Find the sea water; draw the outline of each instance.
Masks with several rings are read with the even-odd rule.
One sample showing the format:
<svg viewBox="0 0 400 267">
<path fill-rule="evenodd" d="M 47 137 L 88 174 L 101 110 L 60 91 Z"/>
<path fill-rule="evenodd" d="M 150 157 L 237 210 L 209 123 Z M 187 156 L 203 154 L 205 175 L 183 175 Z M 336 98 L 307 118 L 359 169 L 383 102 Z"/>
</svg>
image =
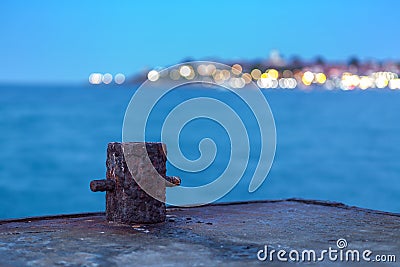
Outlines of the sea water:
<svg viewBox="0 0 400 267">
<path fill-rule="evenodd" d="M 203 96 L 216 98 L 232 106 L 245 122 L 249 135 L 245 136 L 253 147 L 244 176 L 233 190 L 219 201 L 239 201 L 263 199 L 302 198 L 336 201 L 351 205 L 400 213 L 400 92 L 387 90 L 359 91 L 335 91 L 267 90 L 263 91 L 274 115 L 277 137 L 276 155 L 269 175 L 261 187 L 254 193 L 248 193 L 248 186 L 258 159 L 260 142 L 258 138 L 259 131 L 249 108 L 241 104 L 233 94 L 220 90 L 199 87 L 179 89 L 157 105 L 157 110 L 151 113 L 146 130 L 148 141 L 158 141 L 163 120 L 173 107 L 186 100 Z M 104 210 L 105 202 L 104 193 L 92 193 L 89 189 L 89 180 L 105 178 L 106 143 L 121 140 L 123 121 L 126 107 L 135 91 L 136 86 L 99 86 L 1 85 L 0 93 L 0 218 L 7 218 L 54 214 L 96 211 Z M 229 163 L 230 151 L 229 136 L 224 127 L 210 120 L 198 119 L 187 124 L 180 134 L 180 145 L 185 156 L 193 160 L 200 156 L 198 145 L 203 138 L 211 138 L 216 144 L 218 153 L 213 164 L 204 171 L 197 173 L 185 172 L 168 163 L 168 174 L 181 176 L 184 186 L 195 186 L 209 183 L 218 177 Z"/>
</svg>

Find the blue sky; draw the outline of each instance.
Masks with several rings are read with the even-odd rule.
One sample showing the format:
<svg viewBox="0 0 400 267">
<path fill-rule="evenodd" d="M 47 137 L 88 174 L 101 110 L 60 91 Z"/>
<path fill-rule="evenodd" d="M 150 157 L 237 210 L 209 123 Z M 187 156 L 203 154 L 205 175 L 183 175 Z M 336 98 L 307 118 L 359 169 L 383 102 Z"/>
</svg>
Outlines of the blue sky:
<svg viewBox="0 0 400 267">
<path fill-rule="evenodd" d="M 354 55 L 364 59 L 391 59 L 400 60 L 399 46 L 400 36 L 398 32 L 400 24 L 399 16 L 400 2 L 395 0 L 365 1 L 317 1 L 205 1 L 52 1 L 48 0 L 36 1 L 9 0 L 2 2 L 0 12 L 0 82 L 77 82 L 86 81 L 90 72 L 103 72 L 132 74 L 147 68 L 172 65 L 188 57 L 198 59 L 213 57 L 224 59 L 250 59 L 267 57 L 271 49 L 279 49 L 284 56 L 289 57 L 295 55 L 308 59 L 320 55 L 329 60 L 344 60 Z"/>
</svg>

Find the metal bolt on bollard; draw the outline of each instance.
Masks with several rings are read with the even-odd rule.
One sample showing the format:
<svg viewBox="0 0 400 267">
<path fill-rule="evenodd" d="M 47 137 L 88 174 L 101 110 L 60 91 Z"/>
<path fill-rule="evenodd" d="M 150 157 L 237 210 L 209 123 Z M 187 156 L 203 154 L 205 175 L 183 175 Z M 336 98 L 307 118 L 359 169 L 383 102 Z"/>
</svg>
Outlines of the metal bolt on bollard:
<svg viewBox="0 0 400 267">
<path fill-rule="evenodd" d="M 136 142 L 118 143 L 120 142 L 113 142 L 108 144 L 106 165 L 107 169 L 106 174 L 106 179 L 91 181 L 90 188 L 93 192 L 106 191 L 106 216 L 108 221 L 124 223 L 157 223 L 165 221 L 166 215 L 165 199 L 166 195 L 166 187 L 179 186 L 181 182 L 180 178 L 175 176 L 166 176 L 166 146 L 162 143 Z M 151 195 L 145 192 L 137 182 L 146 184 L 146 188 L 151 188 Z M 165 179 L 159 179 L 160 176 Z M 150 195 L 157 196 L 155 198 Z"/>
</svg>

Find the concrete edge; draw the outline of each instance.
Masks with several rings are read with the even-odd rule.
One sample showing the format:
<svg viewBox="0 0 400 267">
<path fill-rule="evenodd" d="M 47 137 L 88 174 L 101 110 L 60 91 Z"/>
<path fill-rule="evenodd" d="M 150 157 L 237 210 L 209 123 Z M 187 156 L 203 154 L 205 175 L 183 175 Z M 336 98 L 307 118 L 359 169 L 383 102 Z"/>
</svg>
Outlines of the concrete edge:
<svg viewBox="0 0 400 267">
<path fill-rule="evenodd" d="M 377 210 L 358 207 L 356 206 L 351 206 L 338 202 L 327 201 L 315 200 L 310 200 L 298 198 L 290 198 L 288 199 L 283 200 L 286 201 L 300 202 L 301 203 L 314 205 L 327 206 L 345 209 L 351 210 L 362 211 L 368 213 L 382 215 L 398 217 L 400 217 L 400 213 L 396 213 Z"/>
<path fill-rule="evenodd" d="M 200 206 L 182 207 L 175 207 L 171 206 L 166 209 L 169 211 L 184 209 L 191 209 L 212 206 L 240 205 L 246 204 L 263 203 L 293 202 L 304 203 L 304 204 L 313 205 L 325 206 L 358 211 L 380 215 L 392 216 L 396 217 L 400 217 L 400 213 L 394 213 L 370 209 L 362 208 L 355 206 L 350 206 L 339 202 L 319 200 L 313 200 L 298 198 L 286 198 L 288 199 L 272 200 L 255 200 L 245 201 L 227 202 L 213 203 Z M 53 215 L 37 216 L 21 218 L 0 219 L 0 225 L 9 223 L 20 222 L 27 222 L 58 219 L 74 218 L 78 218 L 94 216 L 105 216 L 105 212 L 89 212 L 85 213 L 81 213 L 65 214 Z"/>
<path fill-rule="evenodd" d="M 73 218 L 77 218 L 95 216 L 104 216 L 106 212 L 86 212 L 88 213 L 83 213 L 65 214 L 53 215 L 35 216 L 31 217 L 19 218 L 1 219 L 0 221 L 0 225 L 9 223 L 20 222 L 27 222 L 38 221 L 47 220 L 60 219 Z"/>
</svg>

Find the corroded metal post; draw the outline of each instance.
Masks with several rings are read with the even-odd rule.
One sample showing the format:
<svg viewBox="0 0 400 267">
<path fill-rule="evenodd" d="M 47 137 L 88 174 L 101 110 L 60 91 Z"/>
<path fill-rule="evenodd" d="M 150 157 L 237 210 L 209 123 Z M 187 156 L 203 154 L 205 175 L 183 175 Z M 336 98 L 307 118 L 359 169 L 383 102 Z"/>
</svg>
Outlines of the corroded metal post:
<svg viewBox="0 0 400 267">
<path fill-rule="evenodd" d="M 146 143 L 140 142 L 120 143 L 114 142 L 108 144 L 106 165 L 107 169 L 105 180 L 97 180 L 91 181 L 90 185 L 91 191 L 106 191 L 106 212 L 107 220 L 124 223 L 154 223 L 163 222 L 166 216 L 165 197 L 166 186 L 175 186 L 180 184 L 180 179 L 174 176 L 170 177 L 166 177 L 166 157 L 165 153 L 166 149 L 165 145 L 161 143 Z M 157 195 L 157 200 L 145 192 L 136 181 L 151 183 L 152 192 Z M 159 174 L 164 180 L 157 178 Z"/>
</svg>

